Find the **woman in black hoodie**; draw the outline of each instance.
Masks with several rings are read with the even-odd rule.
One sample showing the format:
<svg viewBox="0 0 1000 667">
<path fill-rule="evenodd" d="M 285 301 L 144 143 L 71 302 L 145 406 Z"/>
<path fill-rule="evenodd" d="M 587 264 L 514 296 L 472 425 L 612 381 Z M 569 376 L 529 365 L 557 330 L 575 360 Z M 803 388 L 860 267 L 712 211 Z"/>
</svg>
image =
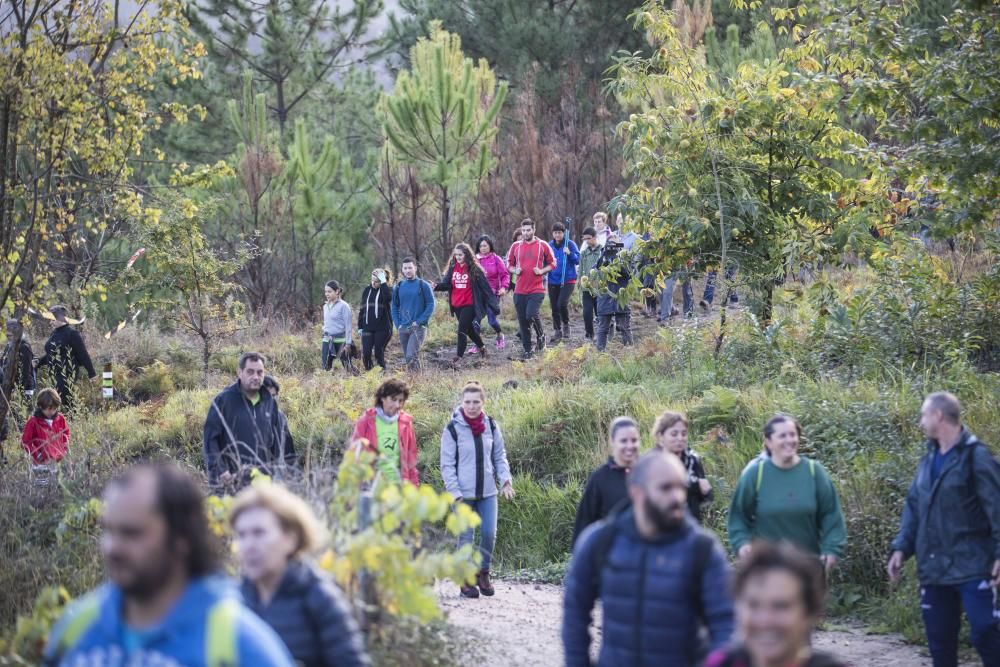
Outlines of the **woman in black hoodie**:
<svg viewBox="0 0 1000 667">
<path fill-rule="evenodd" d="M 358 318 L 358 326 L 362 341 L 363 363 L 366 371 L 373 369 L 373 358 L 384 371 L 386 369 L 385 350 L 392 336 L 391 303 L 392 294 L 390 272 L 386 269 L 377 268 L 371 272 L 371 284 L 364 289 L 360 304 Z"/>
<path fill-rule="evenodd" d="M 306 555 L 318 547 L 320 530 L 314 513 L 304 501 L 279 484 L 253 485 L 235 497 L 230 513 L 230 524 L 233 530 L 243 578 L 241 588 L 246 606 L 272 627 L 285 644 L 297 664 L 306 667 L 371 667 L 362 636 L 346 599 L 330 578 L 305 560 Z"/>
</svg>

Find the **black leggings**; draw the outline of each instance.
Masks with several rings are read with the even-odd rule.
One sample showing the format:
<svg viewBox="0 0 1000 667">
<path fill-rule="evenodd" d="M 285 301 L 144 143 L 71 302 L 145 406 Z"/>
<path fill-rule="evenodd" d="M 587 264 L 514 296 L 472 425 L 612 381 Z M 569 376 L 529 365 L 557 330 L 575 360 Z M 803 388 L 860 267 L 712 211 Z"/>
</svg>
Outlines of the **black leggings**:
<svg viewBox="0 0 1000 667">
<path fill-rule="evenodd" d="M 477 324 L 475 306 L 465 306 L 458 309 L 456 313 L 458 321 L 457 352 L 457 357 L 463 357 L 465 353 L 468 339 L 470 339 L 480 350 L 484 349 L 485 345 L 481 337 Z"/>
<path fill-rule="evenodd" d="M 558 333 L 563 325 L 569 329 L 569 305 L 571 297 L 576 285 L 575 283 L 571 283 L 560 285 L 548 284 L 548 294 L 552 313 L 554 330 Z"/>
<path fill-rule="evenodd" d="M 383 370 L 386 369 L 385 354 L 385 350 L 392 336 L 392 330 L 386 331 L 364 331 L 362 334 L 362 350 L 364 367 L 366 371 L 373 369 L 373 353 L 374 359 Z"/>
</svg>

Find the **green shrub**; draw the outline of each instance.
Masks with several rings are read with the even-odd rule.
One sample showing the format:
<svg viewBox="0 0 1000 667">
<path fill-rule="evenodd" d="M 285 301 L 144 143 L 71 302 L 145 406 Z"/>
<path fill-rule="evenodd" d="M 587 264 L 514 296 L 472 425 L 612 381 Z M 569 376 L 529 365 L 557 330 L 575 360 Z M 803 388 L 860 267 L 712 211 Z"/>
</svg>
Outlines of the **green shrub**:
<svg viewBox="0 0 1000 667">
<path fill-rule="evenodd" d="M 513 501 L 499 500 L 498 534 L 494 558 L 498 568 L 513 570 L 539 568 L 551 563 L 565 560 L 570 550 L 576 509 L 581 493 L 581 484 L 574 479 L 565 486 L 541 483 L 527 476 L 516 476 L 514 482 L 516 496 Z"/>
</svg>

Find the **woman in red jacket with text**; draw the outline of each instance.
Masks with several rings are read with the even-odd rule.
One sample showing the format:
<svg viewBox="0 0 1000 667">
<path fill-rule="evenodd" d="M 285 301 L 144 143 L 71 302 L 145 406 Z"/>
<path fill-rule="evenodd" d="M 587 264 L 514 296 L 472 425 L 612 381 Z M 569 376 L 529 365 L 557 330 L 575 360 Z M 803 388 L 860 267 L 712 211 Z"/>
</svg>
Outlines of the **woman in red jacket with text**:
<svg viewBox="0 0 1000 667">
<path fill-rule="evenodd" d="M 33 416 L 28 419 L 22 437 L 22 445 L 34 464 L 41 465 L 60 461 L 66 455 L 70 434 L 65 418 L 59 411 L 61 400 L 57 392 L 50 387 L 39 392 L 36 402 L 36 410 Z"/>
</svg>

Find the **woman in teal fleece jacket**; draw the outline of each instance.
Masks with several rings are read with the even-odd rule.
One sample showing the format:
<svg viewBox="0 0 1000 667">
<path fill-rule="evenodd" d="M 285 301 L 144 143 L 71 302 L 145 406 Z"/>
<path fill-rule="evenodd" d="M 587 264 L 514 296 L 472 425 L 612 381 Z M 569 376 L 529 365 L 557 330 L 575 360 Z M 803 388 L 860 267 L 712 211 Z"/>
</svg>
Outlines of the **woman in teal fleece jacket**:
<svg viewBox="0 0 1000 667">
<path fill-rule="evenodd" d="M 802 427 L 791 417 L 779 414 L 771 418 L 764 427 L 766 455 L 751 463 L 742 473 L 732 500 L 728 524 L 729 541 L 734 552 L 742 558 L 749 552 L 751 540 L 760 538 L 775 542 L 784 540 L 820 558 L 828 570 L 842 557 L 847 538 L 845 521 L 837 492 L 828 473 L 820 463 L 802 456 L 798 452 Z"/>
</svg>

